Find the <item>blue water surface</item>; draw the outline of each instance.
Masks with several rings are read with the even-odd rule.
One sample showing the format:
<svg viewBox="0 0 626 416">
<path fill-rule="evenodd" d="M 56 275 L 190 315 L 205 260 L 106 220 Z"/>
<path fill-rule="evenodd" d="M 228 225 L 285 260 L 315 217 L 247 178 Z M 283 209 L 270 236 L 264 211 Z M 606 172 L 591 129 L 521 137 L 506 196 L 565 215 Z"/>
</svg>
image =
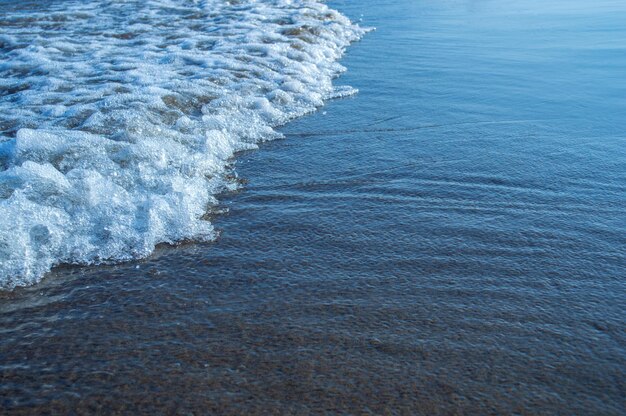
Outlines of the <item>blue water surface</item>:
<svg viewBox="0 0 626 416">
<path fill-rule="evenodd" d="M 215 243 L 162 249 L 145 262 L 111 267 L 58 269 L 36 288 L 19 290 L 2 300 L 2 394 L 8 409 L 77 409 L 205 411 L 234 414 L 300 413 L 447 414 L 626 414 L 626 40 L 626 5 L 623 1 L 335 0 L 330 5 L 375 30 L 351 48 L 342 63 L 350 69 L 339 82 L 360 88 L 358 96 L 331 102 L 315 114 L 284 127 L 285 139 L 238 157 L 235 171 L 247 182 L 239 192 L 221 197 L 229 212 L 213 217 L 222 237 Z"/>
</svg>

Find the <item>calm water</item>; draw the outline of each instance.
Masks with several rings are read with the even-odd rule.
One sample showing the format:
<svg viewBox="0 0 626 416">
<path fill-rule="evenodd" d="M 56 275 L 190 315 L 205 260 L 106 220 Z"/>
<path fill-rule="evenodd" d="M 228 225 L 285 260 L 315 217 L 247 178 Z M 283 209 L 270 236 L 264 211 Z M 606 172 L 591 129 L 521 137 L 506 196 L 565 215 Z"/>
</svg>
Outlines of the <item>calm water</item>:
<svg viewBox="0 0 626 416">
<path fill-rule="evenodd" d="M 187 414 L 350 413 L 431 414 L 626 414 L 626 3 L 615 1 L 334 1 L 332 6 L 376 29 L 351 49 L 342 63 L 350 69 L 340 82 L 360 88 L 358 96 L 332 102 L 317 113 L 284 127 L 287 138 L 238 157 L 235 170 L 249 182 L 237 193 L 222 196 L 224 213 L 214 215 L 221 237 L 216 243 L 163 247 L 146 261 L 116 266 L 56 269 L 39 285 L 0 295 L 0 398 L 4 413 L 61 412 L 161 412 Z"/>
</svg>

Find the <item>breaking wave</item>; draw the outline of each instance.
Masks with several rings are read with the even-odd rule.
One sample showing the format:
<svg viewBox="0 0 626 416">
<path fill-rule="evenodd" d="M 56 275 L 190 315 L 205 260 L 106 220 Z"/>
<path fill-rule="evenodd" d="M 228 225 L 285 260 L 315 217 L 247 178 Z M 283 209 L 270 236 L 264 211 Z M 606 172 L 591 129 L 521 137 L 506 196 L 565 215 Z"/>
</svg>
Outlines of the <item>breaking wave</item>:
<svg viewBox="0 0 626 416">
<path fill-rule="evenodd" d="M 216 202 L 215 194 L 237 186 L 229 170 L 229 161 L 237 151 L 255 148 L 257 143 L 280 136 L 273 128 L 316 109 L 327 99 L 355 93 L 350 87 L 334 88 L 331 81 L 345 69 L 337 63 L 347 45 L 362 36 L 365 31 L 325 5 L 313 0 L 97 1 L 54 1 L 45 6 L 13 5 L 0 18 L 0 132 L 0 287 L 8 288 L 35 283 L 56 264 L 91 264 L 132 259 L 149 255 L 158 243 L 186 240 L 206 241 L 216 238 L 212 224 L 203 217 Z"/>
</svg>

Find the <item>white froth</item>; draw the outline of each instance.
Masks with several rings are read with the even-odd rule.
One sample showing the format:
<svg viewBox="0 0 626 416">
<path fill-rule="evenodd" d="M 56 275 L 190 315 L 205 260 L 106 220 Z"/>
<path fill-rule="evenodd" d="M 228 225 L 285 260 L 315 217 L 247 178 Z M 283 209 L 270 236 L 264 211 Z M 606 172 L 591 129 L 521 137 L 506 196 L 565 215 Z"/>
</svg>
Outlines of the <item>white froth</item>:
<svg viewBox="0 0 626 416">
<path fill-rule="evenodd" d="M 258 142 L 279 137 L 274 127 L 314 110 L 327 99 L 355 93 L 350 87 L 334 88 L 331 81 L 345 69 L 337 63 L 347 45 L 361 36 L 364 31 L 334 10 L 314 0 L 190 0 L 94 1 L 54 1 L 43 10 L 24 7 L 1 14 L 0 59 L 0 287 L 7 288 L 36 283 L 51 267 L 64 263 L 90 264 L 138 258 L 150 254 L 157 243 L 214 239 L 213 226 L 202 217 L 216 201 L 214 194 L 236 185 L 227 173 L 234 152 L 255 148 Z"/>
</svg>

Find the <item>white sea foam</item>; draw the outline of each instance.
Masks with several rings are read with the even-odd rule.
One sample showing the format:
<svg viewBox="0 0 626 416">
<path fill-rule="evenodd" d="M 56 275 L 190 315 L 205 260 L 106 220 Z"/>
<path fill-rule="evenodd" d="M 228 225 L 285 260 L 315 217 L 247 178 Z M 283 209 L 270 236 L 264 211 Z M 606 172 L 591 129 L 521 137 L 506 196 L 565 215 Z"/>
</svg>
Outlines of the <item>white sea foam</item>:
<svg viewBox="0 0 626 416">
<path fill-rule="evenodd" d="M 187 240 L 212 240 L 215 236 L 214 228 L 203 216 L 216 201 L 214 194 L 236 186 L 228 171 L 229 159 L 239 150 L 255 148 L 257 143 L 280 136 L 273 128 L 315 109 L 327 99 L 355 92 L 350 88 L 333 88 L 331 80 L 345 69 L 337 63 L 345 47 L 363 34 L 363 30 L 318 1 L 308 0 L 104 0 L 51 2 L 45 10 L 18 8 L 0 16 L 0 287 L 7 288 L 35 283 L 54 265 L 65 263 L 89 264 L 138 258 L 150 254 L 157 243 Z"/>
</svg>

